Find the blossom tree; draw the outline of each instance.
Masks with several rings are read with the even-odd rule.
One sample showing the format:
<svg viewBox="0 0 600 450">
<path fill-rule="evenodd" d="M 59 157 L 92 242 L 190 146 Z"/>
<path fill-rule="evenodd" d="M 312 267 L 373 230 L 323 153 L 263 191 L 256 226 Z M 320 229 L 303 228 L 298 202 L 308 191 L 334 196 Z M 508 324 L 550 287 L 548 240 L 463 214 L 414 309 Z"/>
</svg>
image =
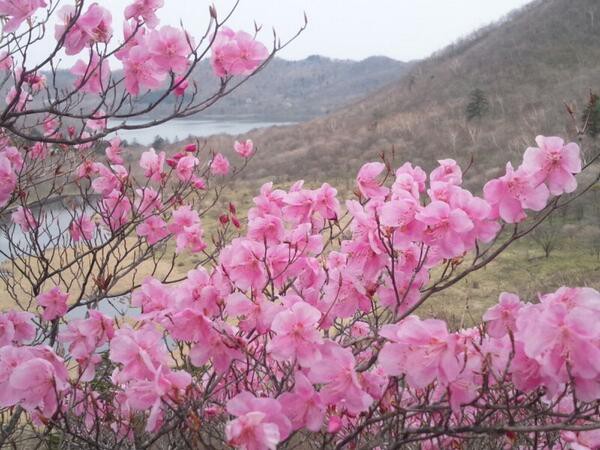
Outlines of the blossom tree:
<svg viewBox="0 0 600 450">
<path fill-rule="evenodd" d="M 600 173 L 578 187 L 578 174 L 596 170 L 599 157 L 557 137 L 538 137 L 516 169 L 509 163 L 503 176 L 488 181 L 479 196 L 462 186 L 466 174 L 455 160 L 443 159 L 430 174 L 408 162 L 394 170 L 386 161 L 365 163 L 356 176 L 356 195 L 341 205 L 336 189 L 327 183 L 310 190 L 299 181 L 286 190 L 265 183 L 242 222 L 234 205 L 206 225 L 225 184 L 254 154 L 252 141 L 231 143 L 241 163 L 191 144 L 173 154 L 147 149 L 131 165 L 115 131 L 145 127 L 203 111 L 263 67 L 285 45 L 276 40 L 271 53 L 252 35 L 225 27 L 215 8 L 210 8 L 208 29 L 202 37 L 159 22 L 162 0 L 134 0 L 124 11 L 125 25 L 121 39 L 113 35 L 111 13 L 98 3 L 60 6 L 48 0 L 0 0 L 3 29 L 0 61 L 8 94 L 0 120 L 0 207 L 3 267 L 0 276 L 10 308 L 0 313 L 0 446 L 47 442 L 62 448 L 239 448 L 251 450 L 283 448 L 462 448 L 478 442 L 490 448 L 596 449 L 600 447 L 600 293 L 590 288 L 564 287 L 535 299 L 522 299 L 515 293 L 503 293 L 478 326 L 453 331 L 443 320 L 422 318 L 415 314 L 428 299 L 480 269 L 598 182 Z M 202 99 L 192 69 L 208 56 L 214 73 L 221 81 L 218 91 Z M 29 62 L 30 47 L 42 42 L 51 16 L 58 16 L 52 51 L 41 61 Z M 76 81 L 69 87 L 57 85 L 62 54 L 80 57 L 70 70 Z M 176 99 L 174 111 L 163 118 L 132 123 L 130 119 L 144 117 L 173 95 Z M 194 269 L 178 274 L 177 261 L 194 259 Z"/>
</svg>

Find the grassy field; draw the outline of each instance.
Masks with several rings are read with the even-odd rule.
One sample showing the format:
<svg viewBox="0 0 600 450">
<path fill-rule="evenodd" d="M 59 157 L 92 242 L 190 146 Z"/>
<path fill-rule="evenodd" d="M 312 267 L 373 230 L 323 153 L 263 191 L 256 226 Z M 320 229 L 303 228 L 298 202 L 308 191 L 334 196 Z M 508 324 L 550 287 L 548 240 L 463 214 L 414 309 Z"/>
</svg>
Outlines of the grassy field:
<svg viewBox="0 0 600 450">
<path fill-rule="evenodd" d="M 542 250 L 528 239 L 518 242 L 485 268 L 471 274 L 450 288 L 432 296 L 419 311 L 419 315 L 445 318 L 455 327 L 471 325 L 479 320 L 486 309 L 497 301 L 500 293 L 504 291 L 517 293 L 525 301 L 535 301 L 539 293 L 549 293 L 564 285 L 571 286 L 588 286 L 600 290 L 600 260 L 573 238 L 567 238 L 562 241 L 560 246 L 546 258 Z"/>
</svg>

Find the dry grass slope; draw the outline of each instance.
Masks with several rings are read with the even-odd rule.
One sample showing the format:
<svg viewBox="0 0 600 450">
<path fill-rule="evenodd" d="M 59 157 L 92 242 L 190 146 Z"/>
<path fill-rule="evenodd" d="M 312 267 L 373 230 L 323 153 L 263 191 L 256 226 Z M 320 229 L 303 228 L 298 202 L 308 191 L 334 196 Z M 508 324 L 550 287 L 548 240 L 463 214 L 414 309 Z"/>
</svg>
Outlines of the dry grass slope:
<svg viewBox="0 0 600 450">
<path fill-rule="evenodd" d="M 277 177 L 281 180 L 302 178 L 323 180 L 332 176 L 349 177 L 366 160 L 376 158 L 380 152 L 395 149 L 396 163 L 411 160 L 429 169 L 439 157 L 453 157 L 466 163 L 472 154 L 475 159 L 476 184 L 492 173 L 508 159 L 516 161 L 537 133 L 573 135 L 563 103 L 583 104 L 590 89 L 600 90 L 600 3 L 596 0 L 544 0 L 533 3 L 490 26 L 414 65 L 402 79 L 361 101 L 356 102 L 332 114 L 300 125 L 257 130 L 248 134 L 262 150 L 246 174 L 251 181 Z M 465 109 L 474 88 L 482 89 L 489 102 L 489 112 L 480 119 L 466 121 Z M 220 150 L 229 149 L 232 138 L 220 136 L 213 139 L 210 144 Z"/>
</svg>

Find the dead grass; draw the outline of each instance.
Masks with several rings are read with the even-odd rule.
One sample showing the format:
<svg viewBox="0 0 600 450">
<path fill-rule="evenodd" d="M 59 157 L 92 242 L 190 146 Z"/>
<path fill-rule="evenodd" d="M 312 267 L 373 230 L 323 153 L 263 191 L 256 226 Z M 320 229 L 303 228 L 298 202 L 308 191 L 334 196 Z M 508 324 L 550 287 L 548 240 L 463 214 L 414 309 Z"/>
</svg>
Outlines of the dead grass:
<svg viewBox="0 0 600 450">
<path fill-rule="evenodd" d="M 440 317 L 449 321 L 454 327 L 469 326 L 479 321 L 484 311 L 496 302 L 500 293 L 504 291 L 517 293 L 524 301 L 536 301 L 538 293 L 549 293 L 564 285 L 571 286 L 588 286 L 600 290 L 600 261 L 572 238 L 563 241 L 561 246 L 547 258 L 544 257 L 543 251 L 530 242 L 524 241 L 517 243 L 482 270 L 471 274 L 450 288 L 431 297 L 418 313 L 424 316 Z"/>
</svg>

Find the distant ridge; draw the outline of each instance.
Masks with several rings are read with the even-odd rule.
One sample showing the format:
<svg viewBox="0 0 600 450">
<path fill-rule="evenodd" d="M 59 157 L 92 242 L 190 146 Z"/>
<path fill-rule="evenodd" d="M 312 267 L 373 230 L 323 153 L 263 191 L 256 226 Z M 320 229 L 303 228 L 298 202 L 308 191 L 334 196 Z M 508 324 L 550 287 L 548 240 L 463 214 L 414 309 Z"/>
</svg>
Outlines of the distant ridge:
<svg viewBox="0 0 600 450">
<path fill-rule="evenodd" d="M 312 55 L 304 59 L 292 61 L 276 58 L 267 65 L 264 70 L 243 85 L 235 92 L 221 100 L 207 111 L 208 115 L 250 117 L 254 119 L 304 120 L 328 113 L 359 99 L 402 77 L 410 67 L 410 63 L 401 62 L 385 57 L 374 57 L 359 61 L 333 59 L 318 55 Z M 217 81 L 212 73 L 207 60 L 198 67 L 193 76 L 199 82 L 199 86 L 204 86 L 207 93 L 216 86 Z"/>
</svg>

